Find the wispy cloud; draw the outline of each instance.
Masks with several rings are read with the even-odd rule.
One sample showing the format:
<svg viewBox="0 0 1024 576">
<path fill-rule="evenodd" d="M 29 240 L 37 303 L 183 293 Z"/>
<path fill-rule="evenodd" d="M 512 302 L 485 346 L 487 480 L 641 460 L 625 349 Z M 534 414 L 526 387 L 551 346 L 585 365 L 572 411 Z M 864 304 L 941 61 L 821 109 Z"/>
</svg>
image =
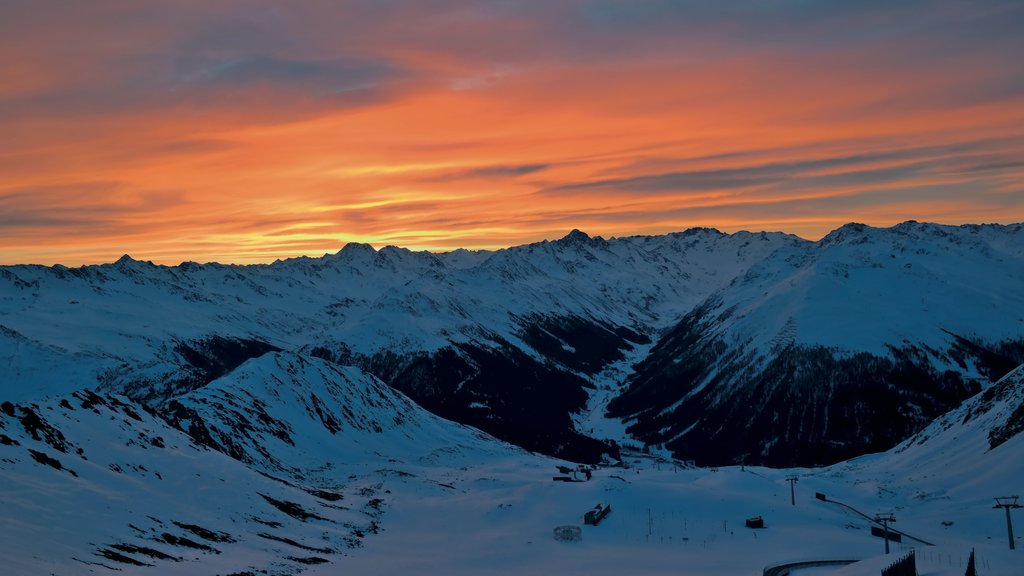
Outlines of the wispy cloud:
<svg viewBox="0 0 1024 576">
<path fill-rule="evenodd" d="M 1024 221 L 1024 59 L 1024 4 L 1014 1 L 923 0 L 848 2 L 789 0 L 742 2 L 566 0 L 553 2 L 317 0 L 299 3 L 241 0 L 144 3 L 116 1 L 0 0 L 0 127 L 0 260 L 78 263 L 113 259 L 125 252 L 166 262 L 185 260 L 266 261 L 286 255 L 331 253 L 350 239 L 422 248 L 489 247 L 561 235 L 572 227 L 607 236 L 714 225 L 726 230 L 773 227 L 815 238 L 849 219 L 881 224 L 903 219 Z"/>
<path fill-rule="evenodd" d="M 546 192 L 552 194 L 584 195 L 597 191 L 610 191 L 628 194 L 669 194 L 726 190 L 747 190 L 750 196 L 763 196 L 770 191 L 785 193 L 808 188 L 825 191 L 852 186 L 865 186 L 876 183 L 897 183 L 926 176 L 938 177 L 977 172 L 1018 171 L 1024 166 L 1024 138 L 972 141 L 933 146 L 906 147 L 794 161 L 777 162 L 711 169 L 699 169 L 649 173 L 620 178 L 605 178 L 559 185 Z M 723 155 L 694 159 L 659 159 L 658 165 L 684 165 L 691 162 L 722 160 L 735 161 L 756 157 L 753 152 L 742 155 Z M 645 167 L 634 164 L 626 169 Z"/>
</svg>

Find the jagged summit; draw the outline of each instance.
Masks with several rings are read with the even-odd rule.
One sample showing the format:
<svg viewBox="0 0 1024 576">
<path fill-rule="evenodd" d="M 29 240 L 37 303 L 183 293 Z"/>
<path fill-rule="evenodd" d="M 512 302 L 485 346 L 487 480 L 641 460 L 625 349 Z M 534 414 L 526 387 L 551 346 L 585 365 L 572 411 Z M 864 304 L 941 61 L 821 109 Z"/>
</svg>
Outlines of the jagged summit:
<svg viewBox="0 0 1024 576">
<path fill-rule="evenodd" d="M 673 234 L 685 237 L 690 236 L 702 235 L 706 234 L 718 236 L 727 235 L 714 227 L 691 227 L 683 231 L 673 233 Z"/>
<path fill-rule="evenodd" d="M 890 235 L 906 238 L 907 237 L 922 238 L 930 236 L 936 238 L 945 238 L 967 233 L 974 235 L 983 233 L 999 235 L 1014 234 L 1019 232 L 1024 228 L 1024 224 L 977 224 L 949 225 L 912 220 L 908 220 L 889 227 L 877 227 L 855 222 L 846 224 L 834 230 L 817 242 L 824 245 L 861 242 L 870 237 L 880 237 Z"/>
<path fill-rule="evenodd" d="M 557 241 L 558 243 L 567 245 L 582 244 L 586 244 L 594 240 L 603 240 L 599 237 L 595 237 L 593 238 L 586 233 L 577 229 L 573 229 L 566 235 Z"/>
<path fill-rule="evenodd" d="M 156 266 L 152 261 L 148 260 L 139 260 L 134 258 L 128 254 L 124 254 L 111 264 L 113 265 L 125 266 L 138 265 L 140 264 L 152 267 Z"/>
</svg>

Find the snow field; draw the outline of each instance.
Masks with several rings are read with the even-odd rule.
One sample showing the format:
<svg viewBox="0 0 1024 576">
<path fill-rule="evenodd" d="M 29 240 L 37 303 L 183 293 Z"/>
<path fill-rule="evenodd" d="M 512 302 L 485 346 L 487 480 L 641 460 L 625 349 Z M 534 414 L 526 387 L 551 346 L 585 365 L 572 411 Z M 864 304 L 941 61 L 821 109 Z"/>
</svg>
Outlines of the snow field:
<svg viewBox="0 0 1024 576">
<path fill-rule="evenodd" d="M 632 469 L 599 469 L 590 482 L 573 483 L 551 482 L 554 463 L 525 459 L 469 468 L 451 483 L 454 489 L 441 494 L 411 478 L 384 482 L 391 491 L 383 531 L 343 563 L 361 574 L 441 573 L 448 574 L 513 574 L 536 573 L 583 574 L 759 574 L 767 564 L 807 559 L 870 558 L 883 555 L 883 540 L 871 536 L 869 524 L 835 506 L 814 500 L 814 490 L 852 500 L 872 513 L 878 506 L 898 507 L 897 517 L 910 518 L 917 512 L 912 497 L 865 498 L 858 478 L 806 470 L 797 486 L 797 506 L 790 505 L 786 470 L 724 468 L 675 470 L 652 460 L 634 463 Z M 918 547 L 922 565 L 936 575 L 949 573 L 940 564 L 957 564 L 975 546 L 988 575 L 1017 575 L 1013 554 L 1000 552 L 1006 542 L 988 540 L 985 534 L 1005 527 L 996 515 L 988 514 L 952 531 L 940 532 L 941 524 L 924 520 L 897 527 L 918 529 L 920 537 L 938 540 L 940 547 Z M 598 526 L 583 526 L 582 514 L 598 503 L 609 503 L 614 511 Z M 583 527 L 581 543 L 563 543 L 553 539 L 552 530 L 563 524 Z M 855 565 L 838 572 L 836 567 L 815 572 L 853 575 L 878 573 Z M 745 518 L 759 515 L 768 527 L 760 531 L 744 528 Z M 893 543 L 889 562 L 911 546 Z M 959 505 L 949 501 L 941 512 L 954 518 Z M 330 574 L 330 569 L 312 569 L 311 574 Z"/>
</svg>

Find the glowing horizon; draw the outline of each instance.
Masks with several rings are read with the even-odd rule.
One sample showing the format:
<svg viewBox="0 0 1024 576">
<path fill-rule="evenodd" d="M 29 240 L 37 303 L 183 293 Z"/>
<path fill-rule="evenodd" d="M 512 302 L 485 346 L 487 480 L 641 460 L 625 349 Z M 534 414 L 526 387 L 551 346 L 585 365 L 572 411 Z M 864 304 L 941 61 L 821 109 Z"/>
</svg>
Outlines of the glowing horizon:
<svg viewBox="0 0 1024 576">
<path fill-rule="evenodd" d="M 492 249 L 561 237 L 574 228 L 605 237 L 666 233 L 696 227 L 790 233 L 813 240 L 850 221 L 886 227 L 909 219 L 950 224 L 1024 221 L 1024 23 L 1024 4 L 1000 1 L 851 3 L 778 1 L 752 4 L 673 1 L 455 2 L 180 2 L 149 6 L 113 0 L 70 4 L 42 0 L 4 4 L 0 21 L 0 127 L 0 263 L 77 264 L 112 262 L 123 254 L 168 265 L 185 261 L 247 263 L 332 253 L 351 241 L 421 250 Z"/>
</svg>

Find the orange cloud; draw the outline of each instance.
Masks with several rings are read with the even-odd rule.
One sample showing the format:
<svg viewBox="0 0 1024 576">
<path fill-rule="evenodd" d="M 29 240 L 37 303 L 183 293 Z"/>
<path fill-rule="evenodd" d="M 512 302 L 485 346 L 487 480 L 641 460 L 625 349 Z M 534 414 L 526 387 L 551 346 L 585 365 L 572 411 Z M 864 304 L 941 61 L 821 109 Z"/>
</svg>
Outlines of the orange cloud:
<svg viewBox="0 0 1024 576">
<path fill-rule="evenodd" d="M 602 2 L 554 2 L 545 7 L 442 2 L 427 9 L 419 3 L 308 3 L 254 12 L 232 2 L 124 8 L 118 1 L 54 12 L 44 0 L 12 12 L 0 27 L 0 121 L 0 263 L 86 263 L 115 260 L 122 253 L 171 264 L 185 260 L 255 262 L 335 251 L 350 240 L 418 249 L 490 248 L 560 236 L 573 227 L 604 236 L 673 231 L 695 225 L 785 231 L 815 238 L 850 220 L 882 225 L 909 219 L 956 222 L 1024 220 L 1024 69 L 1014 55 L 1024 51 L 1015 23 L 1024 23 L 1020 9 L 993 6 L 972 11 L 954 2 L 922 16 L 905 7 L 806 6 L 804 13 L 781 1 L 751 15 L 658 2 L 613 8 Z"/>
</svg>

